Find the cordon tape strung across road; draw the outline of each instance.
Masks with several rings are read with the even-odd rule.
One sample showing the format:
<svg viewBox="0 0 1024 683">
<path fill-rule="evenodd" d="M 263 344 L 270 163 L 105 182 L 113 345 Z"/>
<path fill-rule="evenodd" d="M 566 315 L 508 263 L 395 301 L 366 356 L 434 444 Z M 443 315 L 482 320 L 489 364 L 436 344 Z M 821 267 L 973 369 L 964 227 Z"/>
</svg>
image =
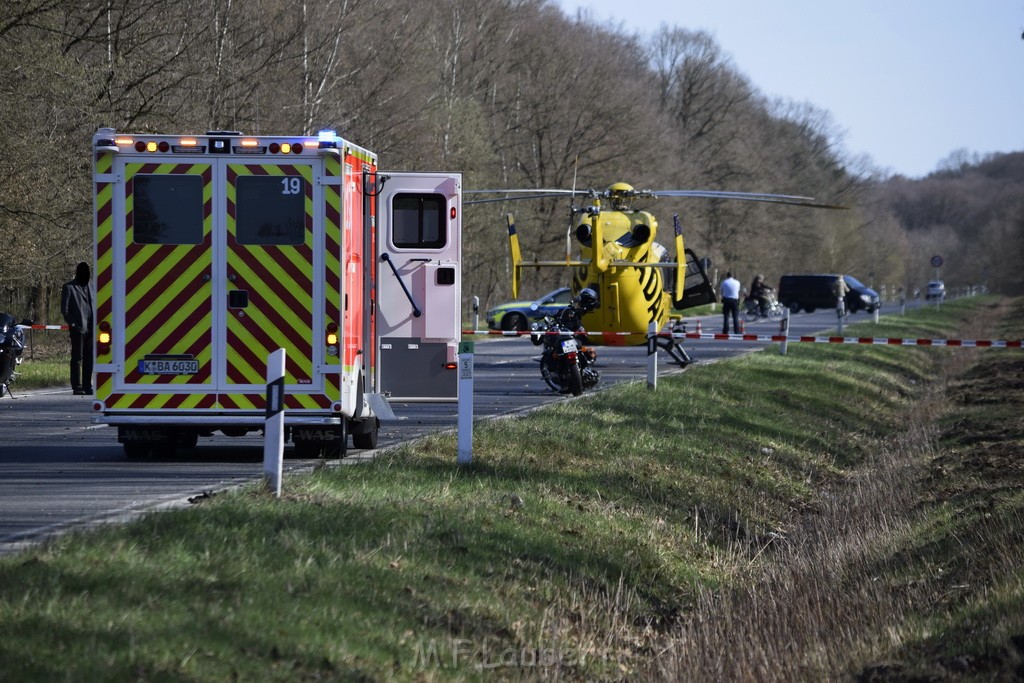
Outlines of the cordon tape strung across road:
<svg viewBox="0 0 1024 683">
<path fill-rule="evenodd" d="M 908 339 L 881 337 L 801 336 L 744 334 L 692 333 L 660 333 L 656 336 L 663 338 L 725 341 L 764 342 L 853 344 L 881 345 L 991 348 L 1022 348 L 1022 340 L 939 339 Z M 463 330 L 463 334 L 480 334 L 510 336 L 523 336 L 531 334 L 531 331 Z M 642 334 L 646 332 L 586 332 L 587 336 L 593 337 L 602 336 L 613 345 L 612 337 Z"/>
<path fill-rule="evenodd" d="M 660 333 L 656 336 L 661 338 L 729 341 L 789 343 L 816 343 L 915 346 L 982 348 L 1022 348 L 1022 340 L 940 339 L 928 339 L 924 338 L 910 339 L 883 337 L 861 337 L 815 336 L 805 335 L 797 336 L 746 334 L 694 333 Z M 531 331 L 469 330 L 463 330 L 462 334 L 496 335 L 509 337 L 530 335 Z M 585 332 L 590 337 L 603 336 L 606 340 L 615 337 L 642 334 L 646 332 Z M 55 325 L 18 326 L 23 329 L 69 330 L 68 326 Z M 544 332 L 544 334 L 557 334 L 557 332 Z"/>
</svg>

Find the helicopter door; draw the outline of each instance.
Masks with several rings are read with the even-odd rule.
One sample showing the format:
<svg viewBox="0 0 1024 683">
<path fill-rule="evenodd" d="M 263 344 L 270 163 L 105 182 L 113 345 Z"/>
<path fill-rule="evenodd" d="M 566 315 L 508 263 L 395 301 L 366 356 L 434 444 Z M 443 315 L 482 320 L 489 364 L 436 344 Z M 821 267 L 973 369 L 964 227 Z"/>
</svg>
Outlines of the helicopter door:
<svg viewBox="0 0 1024 683">
<path fill-rule="evenodd" d="M 377 384 L 379 391 L 392 400 L 419 401 L 453 401 L 457 399 L 457 347 L 461 332 L 461 174 L 425 173 L 387 173 L 388 177 L 378 197 L 377 311 L 376 318 L 378 339 Z"/>
</svg>

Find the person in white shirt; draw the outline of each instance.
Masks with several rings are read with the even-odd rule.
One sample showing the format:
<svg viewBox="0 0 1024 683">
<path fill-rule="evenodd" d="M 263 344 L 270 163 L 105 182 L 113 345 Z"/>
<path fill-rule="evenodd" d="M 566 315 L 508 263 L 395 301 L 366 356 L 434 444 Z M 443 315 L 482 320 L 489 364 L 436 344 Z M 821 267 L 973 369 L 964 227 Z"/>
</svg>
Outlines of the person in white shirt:
<svg viewBox="0 0 1024 683">
<path fill-rule="evenodd" d="M 738 304 L 741 284 L 737 279 L 733 277 L 731 271 L 726 273 L 726 278 L 720 283 L 720 293 L 722 301 L 723 311 L 723 334 L 729 334 L 729 319 L 731 314 L 733 324 L 733 329 L 734 333 L 740 333 L 739 322 L 739 308 Z"/>
</svg>

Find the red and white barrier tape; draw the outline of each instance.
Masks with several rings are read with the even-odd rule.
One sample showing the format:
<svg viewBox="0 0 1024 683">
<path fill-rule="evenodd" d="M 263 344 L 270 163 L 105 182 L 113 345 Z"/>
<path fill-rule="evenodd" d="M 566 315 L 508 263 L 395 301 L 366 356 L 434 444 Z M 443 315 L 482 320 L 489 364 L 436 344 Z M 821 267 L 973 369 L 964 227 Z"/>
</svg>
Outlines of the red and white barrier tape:
<svg viewBox="0 0 1024 683">
<path fill-rule="evenodd" d="M 23 329 L 30 329 L 37 330 L 41 329 L 52 330 L 67 330 L 70 328 L 65 325 L 17 325 L 18 328 Z"/>
<path fill-rule="evenodd" d="M 824 336 L 795 336 L 773 335 L 695 333 L 659 333 L 658 336 L 663 338 L 726 341 L 765 342 L 855 344 L 913 346 L 958 347 L 1001 348 L 1022 348 L 1022 340 L 938 339 L 916 339 Z M 483 331 L 464 330 L 462 334 L 482 334 L 508 336 L 522 336 L 531 334 L 528 332 L 487 330 Z M 590 337 L 603 336 L 607 338 L 630 335 L 642 335 L 646 337 L 646 332 L 589 332 L 585 333 Z M 558 332 L 545 332 L 553 335 Z"/>
</svg>

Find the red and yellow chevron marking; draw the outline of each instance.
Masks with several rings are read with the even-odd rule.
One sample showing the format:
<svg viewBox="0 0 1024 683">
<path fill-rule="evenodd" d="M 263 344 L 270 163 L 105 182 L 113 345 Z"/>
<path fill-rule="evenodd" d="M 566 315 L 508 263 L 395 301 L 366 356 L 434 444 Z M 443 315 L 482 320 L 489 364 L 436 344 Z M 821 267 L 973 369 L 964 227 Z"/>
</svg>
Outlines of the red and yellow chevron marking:
<svg viewBox="0 0 1024 683">
<path fill-rule="evenodd" d="M 254 411 L 264 411 L 266 406 L 265 395 L 260 393 L 232 393 L 232 394 L 219 394 L 219 407 L 225 410 Z M 332 401 L 324 394 L 301 394 L 286 392 L 284 399 L 284 407 L 288 411 L 320 409 L 320 411 L 330 409 Z"/>
<path fill-rule="evenodd" d="M 217 407 L 217 397 L 215 393 L 162 393 L 111 393 L 104 403 L 105 409 L 128 410 L 137 410 L 208 409 Z"/>
<path fill-rule="evenodd" d="M 211 385 L 212 378 L 212 169 L 210 164 L 182 164 L 128 163 L 125 169 L 126 230 L 125 267 L 125 329 L 120 332 L 124 337 L 124 380 L 126 384 Z M 134 178 L 139 175 L 172 175 L 176 174 L 197 175 L 203 182 L 202 241 L 198 244 L 144 244 L 135 242 Z M 199 372 L 194 375 L 143 375 L 138 370 L 139 361 L 149 354 L 187 354 L 199 359 Z M 169 401 L 193 402 L 201 399 L 203 395 L 178 395 L 167 393 L 152 401 L 155 405 L 140 406 L 136 397 L 130 407 L 159 407 Z"/>
<path fill-rule="evenodd" d="M 264 385 L 266 359 L 273 350 L 283 347 L 287 352 L 285 383 L 300 386 L 313 384 L 313 339 L 322 337 L 321 332 L 312 330 L 313 310 L 313 170 L 309 164 L 227 164 L 227 271 L 236 278 L 231 286 L 249 291 L 249 304 L 245 309 L 229 310 L 227 318 L 227 385 Z M 305 241 L 299 245 L 247 245 L 238 243 L 236 217 L 236 179 L 246 175 L 301 176 L 305 181 Z M 226 408 L 255 409 L 263 406 L 263 396 L 255 396 L 244 392 L 220 394 L 221 405 Z M 300 408 L 317 409 L 330 404 L 329 398 L 291 391 Z"/>
<path fill-rule="evenodd" d="M 97 182 L 94 189 L 95 195 L 95 222 L 94 231 L 96 304 L 95 309 L 97 331 L 101 324 L 112 325 L 113 278 L 112 274 L 113 260 L 113 183 L 105 182 Z M 94 170 L 95 174 L 109 174 L 113 166 L 113 153 L 101 153 L 96 156 Z M 112 362 L 112 347 L 108 346 L 103 353 L 97 347 L 95 359 L 97 364 L 104 364 Z M 101 399 L 105 395 L 98 380 L 95 394 Z"/>
<path fill-rule="evenodd" d="M 324 185 L 325 218 L 324 231 L 324 279 L 325 285 L 324 298 L 325 324 L 336 323 L 343 333 L 347 333 L 347 328 L 342 330 L 341 289 L 342 267 L 341 263 L 342 245 L 340 184 L 329 183 Z M 341 162 L 338 157 L 331 155 L 325 158 L 325 175 L 337 179 L 341 182 Z M 335 356 L 326 356 L 325 363 L 332 366 L 341 366 L 341 353 Z M 338 396 L 337 392 L 328 392 L 330 396 Z"/>
</svg>

